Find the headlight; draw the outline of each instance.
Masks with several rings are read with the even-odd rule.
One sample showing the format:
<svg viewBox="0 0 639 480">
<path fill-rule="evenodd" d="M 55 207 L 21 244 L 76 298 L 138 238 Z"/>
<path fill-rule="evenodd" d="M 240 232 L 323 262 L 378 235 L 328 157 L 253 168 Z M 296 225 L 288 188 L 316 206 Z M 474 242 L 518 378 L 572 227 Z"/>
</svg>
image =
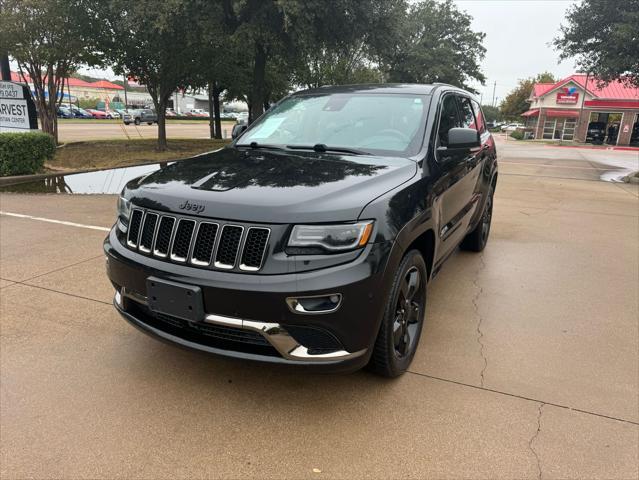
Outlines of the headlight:
<svg viewBox="0 0 639 480">
<path fill-rule="evenodd" d="M 289 247 L 297 247 L 306 248 L 310 247 L 321 248 L 333 252 L 338 252 L 350 250 L 365 246 L 369 239 L 372 231 L 373 221 L 366 221 L 352 224 L 316 225 L 294 225 L 288 244 Z"/>
<path fill-rule="evenodd" d="M 117 223 L 118 227 L 123 233 L 127 232 L 130 213 L 130 201 L 122 197 L 119 197 L 117 203 L 117 210 L 118 216 Z"/>
</svg>

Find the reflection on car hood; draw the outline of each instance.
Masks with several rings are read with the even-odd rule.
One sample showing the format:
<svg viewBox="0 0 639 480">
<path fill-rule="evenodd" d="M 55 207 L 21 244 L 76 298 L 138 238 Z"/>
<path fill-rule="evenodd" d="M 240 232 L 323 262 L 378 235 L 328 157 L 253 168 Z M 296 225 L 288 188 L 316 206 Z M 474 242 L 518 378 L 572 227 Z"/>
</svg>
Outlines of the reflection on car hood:
<svg viewBox="0 0 639 480">
<path fill-rule="evenodd" d="M 160 210 L 182 213 L 194 213 L 184 208 L 186 202 L 203 207 L 199 214 L 206 217 L 252 222 L 278 223 L 315 222 L 334 222 L 356 220 L 365 205 L 378 196 L 412 178 L 417 172 L 417 164 L 409 159 L 325 154 L 307 152 L 225 149 L 172 164 L 140 180 L 128 182 L 124 195 L 137 205 Z"/>
</svg>

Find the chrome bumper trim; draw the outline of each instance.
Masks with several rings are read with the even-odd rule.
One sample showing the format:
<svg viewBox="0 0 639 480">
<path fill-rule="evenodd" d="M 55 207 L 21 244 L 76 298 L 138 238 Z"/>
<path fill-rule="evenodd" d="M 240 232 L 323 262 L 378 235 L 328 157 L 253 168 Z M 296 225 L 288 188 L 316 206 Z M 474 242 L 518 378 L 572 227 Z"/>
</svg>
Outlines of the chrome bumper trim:
<svg viewBox="0 0 639 480">
<path fill-rule="evenodd" d="M 295 340 L 284 327 L 277 323 L 256 321 L 214 314 L 206 314 L 203 322 L 258 332 L 286 359 L 311 363 L 319 363 L 329 361 L 353 359 L 364 354 L 366 349 L 353 352 L 342 350 L 321 354 L 310 354 L 308 348 Z M 122 307 L 122 296 L 148 307 L 146 296 L 127 291 L 123 288 L 115 293 L 115 302 Z"/>
</svg>

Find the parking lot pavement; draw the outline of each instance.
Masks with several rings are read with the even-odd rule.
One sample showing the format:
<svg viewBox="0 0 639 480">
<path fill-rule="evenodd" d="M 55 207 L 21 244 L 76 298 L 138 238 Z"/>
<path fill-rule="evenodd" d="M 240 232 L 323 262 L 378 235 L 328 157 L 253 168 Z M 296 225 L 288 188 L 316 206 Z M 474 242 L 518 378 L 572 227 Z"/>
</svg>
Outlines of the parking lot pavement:
<svg viewBox="0 0 639 480">
<path fill-rule="evenodd" d="M 138 126 L 107 122 L 103 123 L 90 121 L 83 122 L 79 120 L 72 122 L 60 122 L 58 126 L 59 130 L 59 138 L 61 142 L 114 139 L 157 138 L 157 125 L 150 125 L 143 124 Z M 168 121 L 166 125 L 167 138 L 210 138 L 209 125 L 207 121 L 195 121 L 187 123 L 178 123 L 178 121 Z M 223 138 L 231 138 L 232 122 L 222 122 Z"/>
<path fill-rule="evenodd" d="M 456 253 L 429 287 L 426 322 L 419 350 L 408 374 L 390 382 L 363 371 L 350 375 L 318 375 L 298 370 L 223 359 L 172 347 L 144 336 L 121 319 L 111 305 L 111 288 L 105 276 L 100 243 L 106 232 L 27 218 L 0 216 L 0 402 L 1 477 L 104 477 L 417 478 L 634 478 L 638 477 L 639 425 L 639 332 L 638 328 L 639 204 L 636 188 L 609 183 L 527 172 L 516 149 L 508 168 L 501 167 L 490 242 L 482 255 Z M 0 211 L 106 228 L 113 222 L 114 196 L 51 196 L 1 194 Z"/>
</svg>

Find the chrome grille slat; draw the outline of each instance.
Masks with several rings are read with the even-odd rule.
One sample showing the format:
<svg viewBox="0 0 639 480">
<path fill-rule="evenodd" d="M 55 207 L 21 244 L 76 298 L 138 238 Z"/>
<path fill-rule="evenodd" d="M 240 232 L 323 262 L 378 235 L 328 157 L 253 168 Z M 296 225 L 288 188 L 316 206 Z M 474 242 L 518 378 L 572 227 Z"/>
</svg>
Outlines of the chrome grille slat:
<svg viewBox="0 0 639 480">
<path fill-rule="evenodd" d="M 161 260 L 185 264 L 201 268 L 255 272 L 260 270 L 264 266 L 271 230 L 267 227 L 226 223 L 214 220 L 206 220 L 187 216 L 167 214 L 132 206 L 129 222 L 129 227 L 125 242 L 130 249 L 152 255 Z"/>
<path fill-rule="evenodd" d="M 136 208 L 137 209 L 131 209 L 131 211 L 127 236 L 127 242 L 128 246 L 133 248 L 137 248 L 141 231 L 142 224 L 144 215 L 144 211 Z"/>
<path fill-rule="evenodd" d="M 176 222 L 176 218 L 171 216 L 163 215 L 160 220 L 154 241 L 153 255 L 162 258 L 166 258 L 168 255 L 172 240 Z"/>
<path fill-rule="evenodd" d="M 223 269 L 233 269 L 237 260 L 238 254 L 242 240 L 244 230 L 243 226 L 231 224 L 223 225 L 220 235 L 220 239 L 216 250 L 214 266 Z"/>
<path fill-rule="evenodd" d="M 150 253 L 153 246 L 153 241 L 156 235 L 157 221 L 160 215 L 148 212 L 145 216 L 143 225 L 141 230 L 138 248 L 141 251 L 145 253 Z"/>
<path fill-rule="evenodd" d="M 171 250 L 170 259 L 177 262 L 184 263 L 189 255 L 194 232 L 196 224 L 195 220 L 181 218 L 178 222 L 171 246 Z"/>
<path fill-rule="evenodd" d="M 239 269 L 247 271 L 258 271 L 262 266 L 270 234 L 270 229 L 262 227 L 250 227 L 248 230 L 241 250 L 242 254 Z"/>
</svg>

